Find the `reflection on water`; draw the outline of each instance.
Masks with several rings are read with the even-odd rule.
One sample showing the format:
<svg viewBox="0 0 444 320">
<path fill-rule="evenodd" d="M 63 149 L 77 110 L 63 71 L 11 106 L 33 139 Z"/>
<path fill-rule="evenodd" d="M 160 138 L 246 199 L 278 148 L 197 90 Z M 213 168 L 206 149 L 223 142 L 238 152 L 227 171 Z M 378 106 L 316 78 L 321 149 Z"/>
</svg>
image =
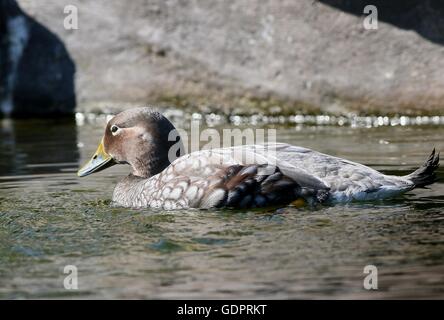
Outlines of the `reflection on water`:
<svg viewBox="0 0 444 320">
<path fill-rule="evenodd" d="M 73 122 L 49 121 L 2 121 L 0 145 L 0 298 L 240 298 L 377 298 L 444 297 L 444 183 L 437 183 L 428 190 L 416 190 L 403 197 L 388 201 L 309 209 L 282 208 L 278 210 L 234 211 L 191 211 L 170 213 L 147 210 L 131 210 L 110 206 L 110 199 L 115 182 L 129 170 L 124 166 L 117 166 L 83 179 L 78 179 L 75 174 L 79 163 L 84 161 L 92 154 L 103 132 L 103 123 L 76 126 Z M 358 128 L 327 126 L 303 126 L 295 125 L 277 127 L 277 140 L 308 147 L 371 165 L 377 169 L 400 175 L 405 174 L 424 161 L 433 146 L 444 151 L 444 126 Z M 379 273 L 379 291 L 363 290 L 363 267 L 369 264 L 377 265 Z M 79 277 L 79 290 L 74 292 L 63 289 L 64 265 L 77 265 Z M 440 169 L 438 175 L 444 180 L 444 170 Z"/>
<path fill-rule="evenodd" d="M 4 119 L 0 121 L 0 176 L 30 174 L 37 172 L 42 173 L 52 173 L 56 167 L 62 168 L 76 165 L 78 160 L 77 137 L 76 123 L 73 119 L 33 120 L 21 120 L 15 121 L 8 119 Z"/>
</svg>

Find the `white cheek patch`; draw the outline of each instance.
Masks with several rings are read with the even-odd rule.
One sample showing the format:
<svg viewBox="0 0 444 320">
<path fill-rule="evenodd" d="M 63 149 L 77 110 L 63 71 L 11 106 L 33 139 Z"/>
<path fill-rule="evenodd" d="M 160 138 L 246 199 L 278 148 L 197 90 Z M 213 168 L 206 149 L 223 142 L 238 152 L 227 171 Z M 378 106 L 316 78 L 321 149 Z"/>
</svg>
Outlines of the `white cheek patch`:
<svg viewBox="0 0 444 320">
<path fill-rule="evenodd" d="M 134 134 L 140 138 L 141 140 L 149 142 L 152 141 L 152 137 L 150 133 L 146 131 L 146 129 L 142 127 L 137 126 L 135 127 L 129 128 L 126 130 L 131 130 L 133 133 Z"/>
</svg>

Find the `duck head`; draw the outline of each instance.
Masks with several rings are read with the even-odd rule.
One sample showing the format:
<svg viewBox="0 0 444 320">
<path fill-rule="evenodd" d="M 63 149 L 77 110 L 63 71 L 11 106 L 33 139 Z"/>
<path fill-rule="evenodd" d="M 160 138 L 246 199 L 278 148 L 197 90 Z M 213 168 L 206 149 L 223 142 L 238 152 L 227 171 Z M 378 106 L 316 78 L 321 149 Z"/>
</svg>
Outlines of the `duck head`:
<svg viewBox="0 0 444 320">
<path fill-rule="evenodd" d="M 159 113 L 149 108 L 134 108 L 122 112 L 118 114 L 107 123 L 104 135 L 96 151 L 92 157 L 77 173 L 79 177 L 83 177 L 93 173 L 101 171 L 116 164 L 129 164 L 132 168 L 132 174 L 136 176 L 147 178 L 160 172 L 168 166 L 174 159 L 178 157 L 183 150 L 183 144 L 176 130 L 169 120 Z"/>
</svg>

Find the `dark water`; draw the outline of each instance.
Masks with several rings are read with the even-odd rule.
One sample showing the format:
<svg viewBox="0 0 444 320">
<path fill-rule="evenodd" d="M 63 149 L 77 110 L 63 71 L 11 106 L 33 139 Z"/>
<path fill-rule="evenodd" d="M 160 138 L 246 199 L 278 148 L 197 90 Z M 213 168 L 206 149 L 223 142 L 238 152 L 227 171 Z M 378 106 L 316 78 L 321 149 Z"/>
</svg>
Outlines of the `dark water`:
<svg viewBox="0 0 444 320">
<path fill-rule="evenodd" d="M 437 183 L 428 190 L 416 190 L 395 200 L 312 209 L 285 208 L 278 210 L 246 211 L 193 211 L 172 213 L 122 209 L 109 205 L 115 182 L 129 170 L 122 165 L 80 180 L 75 174 L 78 165 L 92 154 L 102 134 L 103 123 L 78 125 L 71 121 L 5 121 L 1 123 L 0 156 L 0 298 L 358 298 L 444 298 L 444 183 Z M 389 173 L 403 175 L 422 163 L 433 147 L 444 150 L 444 126 L 388 126 L 376 128 L 356 128 L 333 126 L 293 126 L 277 127 L 277 140 L 311 148 L 363 163 Z M 363 267 L 370 264 L 378 267 L 378 290 L 368 291 L 363 288 Z M 63 284 L 65 265 L 74 265 L 78 268 L 79 290 L 65 290 Z M 444 180 L 444 170 L 439 170 L 440 179 Z"/>
</svg>

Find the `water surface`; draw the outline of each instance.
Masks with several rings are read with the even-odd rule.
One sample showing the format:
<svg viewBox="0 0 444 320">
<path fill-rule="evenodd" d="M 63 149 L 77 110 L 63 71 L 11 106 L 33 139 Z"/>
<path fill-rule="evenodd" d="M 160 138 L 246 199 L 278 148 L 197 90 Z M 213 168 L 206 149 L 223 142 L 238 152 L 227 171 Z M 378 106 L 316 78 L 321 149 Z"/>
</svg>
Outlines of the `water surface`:
<svg viewBox="0 0 444 320">
<path fill-rule="evenodd" d="M 110 201 L 114 184 L 129 171 L 127 166 L 117 166 L 80 180 L 75 173 L 79 165 L 93 153 L 102 134 L 104 123 L 100 121 L 89 123 L 55 120 L 17 121 L 3 120 L 1 124 L 0 155 L 0 298 L 299 298 L 444 298 L 444 183 L 437 183 L 429 189 L 416 190 L 394 200 L 311 209 L 283 208 L 276 210 L 236 211 L 196 211 L 168 212 L 126 209 L 112 206 Z M 307 147 L 363 163 L 388 173 L 402 175 L 407 174 L 423 162 L 433 147 L 444 151 L 444 125 L 386 126 L 371 128 L 342 126 L 270 125 L 277 129 L 277 140 Z M 363 288 L 363 267 L 370 264 L 377 266 L 379 274 L 379 290 L 368 291 Z M 66 290 L 63 286 L 65 265 L 74 265 L 78 268 L 79 290 Z M 444 180 L 444 172 L 441 168 L 438 175 Z"/>
</svg>

